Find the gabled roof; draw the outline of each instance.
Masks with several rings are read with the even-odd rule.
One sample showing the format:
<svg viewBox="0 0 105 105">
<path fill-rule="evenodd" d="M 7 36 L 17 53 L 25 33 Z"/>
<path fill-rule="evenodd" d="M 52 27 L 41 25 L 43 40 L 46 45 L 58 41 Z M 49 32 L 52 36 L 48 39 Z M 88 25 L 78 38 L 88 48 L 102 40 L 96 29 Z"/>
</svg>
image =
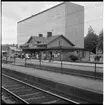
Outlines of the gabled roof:
<svg viewBox="0 0 105 105">
<path fill-rule="evenodd" d="M 41 45 L 46 45 L 53 41 L 54 40 L 61 36 L 62 35 L 54 35 L 56 36 L 49 37 L 45 39 L 45 40 L 38 44 Z"/>
<path fill-rule="evenodd" d="M 56 39 L 60 37 L 62 37 L 67 41 L 73 46 L 75 45 L 67 39 L 67 38 L 62 35 L 53 35 L 55 36 L 47 37 L 49 38 L 45 37 L 31 36 L 30 38 L 27 42 L 28 45 L 29 41 L 33 39 L 33 45 L 35 40 L 36 42 L 39 41 L 41 42 L 37 45 L 46 45 L 50 43 Z"/>
<path fill-rule="evenodd" d="M 68 41 L 72 46 L 75 46 L 72 42 L 62 35 L 61 35 L 64 39 Z"/>
<path fill-rule="evenodd" d="M 34 41 L 39 41 L 44 42 L 46 39 L 46 37 L 33 36 L 31 36 L 29 40 L 28 39 L 28 43 L 32 38 Z"/>
</svg>

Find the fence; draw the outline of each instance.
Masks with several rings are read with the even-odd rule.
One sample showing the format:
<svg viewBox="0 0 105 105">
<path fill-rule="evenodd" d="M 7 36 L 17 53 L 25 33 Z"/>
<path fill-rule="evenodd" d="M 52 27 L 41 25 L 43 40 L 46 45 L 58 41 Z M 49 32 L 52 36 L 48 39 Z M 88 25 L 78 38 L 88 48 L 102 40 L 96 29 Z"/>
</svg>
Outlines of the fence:
<svg viewBox="0 0 105 105">
<path fill-rule="evenodd" d="M 56 72 L 63 74 L 68 74 L 85 77 L 97 79 L 101 79 L 102 81 L 103 77 L 103 63 L 95 62 L 89 62 L 91 63 L 87 62 L 83 63 L 77 62 L 65 62 L 61 60 L 61 61 L 41 60 L 29 59 L 23 58 L 25 59 L 14 58 L 16 57 L 12 58 L 9 58 L 5 57 L 7 58 L 2 58 L 2 63 L 13 64 L 13 65 L 24 66 L 33 68 L 41 70 L 46 70 Z"/>
</svg>

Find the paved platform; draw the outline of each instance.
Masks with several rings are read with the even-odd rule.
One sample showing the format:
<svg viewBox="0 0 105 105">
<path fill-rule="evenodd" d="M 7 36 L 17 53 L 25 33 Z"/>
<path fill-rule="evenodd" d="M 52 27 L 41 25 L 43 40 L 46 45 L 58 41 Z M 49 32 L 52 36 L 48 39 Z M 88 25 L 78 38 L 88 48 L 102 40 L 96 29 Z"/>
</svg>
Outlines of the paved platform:
<svg viewBox="0 0 105 105">
<path fill-rule="evenodd" d="M 90 79 L 79 77 L 69 75 L 58 73 L 51 72 L 47 71 L 41 70 L 30 68 L 23 67 L 9 64 L 2 64 L 2 68 L 5 68 L 13 70 L 27 74 L 37 77 L 43 78 L 46 79 L 60 83 L 71 86 L 73 86 L 83 89 L 88 90 L 99 93 L 103 94 L 103 81 L 101 80 L 96 80 Z"/>
</svg>

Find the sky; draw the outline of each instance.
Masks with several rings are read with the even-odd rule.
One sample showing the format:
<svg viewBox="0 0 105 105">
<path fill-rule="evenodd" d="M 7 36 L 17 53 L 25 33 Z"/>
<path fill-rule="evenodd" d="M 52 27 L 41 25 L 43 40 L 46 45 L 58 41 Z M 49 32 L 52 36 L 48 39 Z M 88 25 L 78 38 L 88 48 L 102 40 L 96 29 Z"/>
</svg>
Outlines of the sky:
<svg viewBox="0 0 105 105">
<path fill-rule="evenodd" d="M 47 9 L 60 3 L 62 2 L 2 2 L 2 43 L 5 44 L 14 44 L 12 43 L 16 44 L 17 42 L 17 22 L 31 16 L 32 15 L 33 15 Z M 85 20 L 84 29 L 84 35 L 85 37 L 88 31 L 89 26 L 91 25 L 97 35 L 99 35 L 99 33 L 103 28 L 103 2 L 71 2 L 74 3 L 84 6 L 85 10 L 84 14 L 85 19 L 84 22 Z"/>
</svg>

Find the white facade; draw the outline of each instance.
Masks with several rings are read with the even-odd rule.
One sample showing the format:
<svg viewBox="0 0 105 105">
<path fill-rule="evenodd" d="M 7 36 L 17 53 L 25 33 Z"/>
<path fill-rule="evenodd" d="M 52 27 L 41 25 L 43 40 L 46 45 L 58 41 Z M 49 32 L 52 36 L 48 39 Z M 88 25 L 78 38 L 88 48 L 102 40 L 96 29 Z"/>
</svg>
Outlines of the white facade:
<svg viewBox="0 0 105 105">
<path fill-rule="evenodd" d="M 18 21 L 17 28 L 17 42 L 19 45 L 22 44 L 26 43 L 30 37 L 31 36 L 38 36 L 38 34 L 43 34 L 43 36 L 47 36 L 47 32 L 52 32 L 53 35 L 63 35 L 67 38 L 74 44 L 78 47 L 84 48 L 84 7 L 79 5 L 68 2 L 64 3 L 62 3 L 49 9 L 42 12 L 33 16 L 23 20 L 19 22 Z"/>
</svg>

